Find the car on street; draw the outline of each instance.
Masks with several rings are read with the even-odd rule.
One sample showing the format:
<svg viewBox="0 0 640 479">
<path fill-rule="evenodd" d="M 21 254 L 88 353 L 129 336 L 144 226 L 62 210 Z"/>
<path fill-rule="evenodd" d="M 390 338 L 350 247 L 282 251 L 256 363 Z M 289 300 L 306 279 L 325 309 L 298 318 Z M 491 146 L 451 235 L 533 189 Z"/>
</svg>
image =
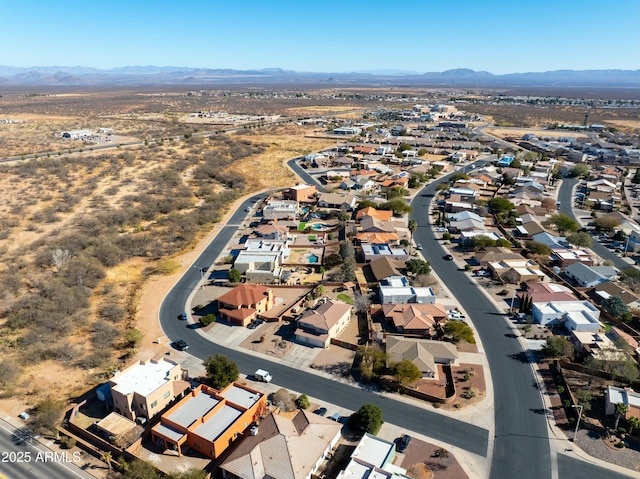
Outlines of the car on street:
<svg viewBox="0 0 640 479">
<path fill-rule="evenodd" d="M 246 212 L 250 212 L 251 211 L 251 207 L 247 206 L 249 207 L 245 207 L 244 211 Z"/>
<path fill-rule="evenodd" d="M 463 320 L 465 317 L 460 311 L 456 310 L 449 310 L 447 314 L 448 319 L 459 320 Z"/>
<path fill-rule="evenodd" d="M 313 411 L 314 414 L 325 417 L 324 416 L 327 414 L 327 408 L 323 407 L 321 407 Z"/>
<path fill-rule="evenodd" d="M 404 452 L 407 448 L 409 445 L 411 441 L 411 436 L 410 436 L 406 434 L 401 437 L 398 440 L 396 444 L 396 450 L 399 452 Z"/>
<path fill-rule="evenodd" d="M 188 350 L 189 347 L 185 340 L 179 339 L 173 343 L 173 345 L 177 350 L 182 351 Z"/>
<path fill-rule="evenodd" d="M 489 271 L 482 269 L 478 269 L 473 271 L 473 275 L 479 277 L 490 277 L 491 275 L 489 272 Z"/>
<path fill-rule="evenodd" d="M 181 313 L 181 314 L 179 318 L 181 319 L 179 320 L 187 320 L 188 318 L 187 314 L 188 313 L 185 312 Z"/>
<path fill-rule="evenodd" d="M 443 258 L 444 260 L 451 261 L 454 259 L 452 255 L 450 254 L 446 254 L 448 255 L 444 255 Z"/>
<path fill-rule="evenodd" d="M 422 250 L 423 248 L 421 244 L 416 244 L 416 249 L 418 250 Z"/>
<path fill-rule="evenodd" d="M 435 231 L 439 233 L 444 233 L 448 231 L 449 230 L 445 227 L 437 227 Z"/>
</svg>

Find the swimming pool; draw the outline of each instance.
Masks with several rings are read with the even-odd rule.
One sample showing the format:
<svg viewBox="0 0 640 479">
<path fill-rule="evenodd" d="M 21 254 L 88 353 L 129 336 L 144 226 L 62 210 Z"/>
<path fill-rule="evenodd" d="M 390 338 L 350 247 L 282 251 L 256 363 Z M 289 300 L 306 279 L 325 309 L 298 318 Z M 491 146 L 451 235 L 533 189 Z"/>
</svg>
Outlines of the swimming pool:
<svg viewBox="0 0 640 479">
<path fill-rule="evenodd" d="M 311 228 L 316 231 L 320 231 L 330 229 L 331 227 L 331 225 L 322 223 L 315 223 L 311 225 Z"/>
<path fill-rule="evenodd" d="M 312 253 L 313 254 L 309 254 L 308 259 L 308 263 L 313 264 L 318 263 L 319 259 L 320 258 L 316 255 Z"/>
</svg>

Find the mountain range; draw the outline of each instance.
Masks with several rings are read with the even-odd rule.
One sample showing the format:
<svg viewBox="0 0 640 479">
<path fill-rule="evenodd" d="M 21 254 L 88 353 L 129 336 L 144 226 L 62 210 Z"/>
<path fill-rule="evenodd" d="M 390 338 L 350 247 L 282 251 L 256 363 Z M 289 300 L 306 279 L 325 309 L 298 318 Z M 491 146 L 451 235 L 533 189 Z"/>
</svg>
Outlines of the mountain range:
<svg viewBox="0 0 640 479">
<path fill-rule="evenodd" d="M 640 88 L 640 70 L 563 70 L 496 75 L 489 72 L 461 68 L 438 72 L 418 73 L 400 70 L 375 70 L 364 72 L 334 73 L 314 72 L 302 72 L 275 68 L 248 70 L 214 69 L 168 66 L 127 66 L 109 69 L 101 69 L 79 66 L 73 67 L 51 66 L 27 67 L 0 66 L 0 86 L 106 86 L 165 85 L 284 85 L 369 86 L 399 86 L 518 87 L 526 86 L 541 87 L 593 87 L 616 88 Z"/>
</svg>

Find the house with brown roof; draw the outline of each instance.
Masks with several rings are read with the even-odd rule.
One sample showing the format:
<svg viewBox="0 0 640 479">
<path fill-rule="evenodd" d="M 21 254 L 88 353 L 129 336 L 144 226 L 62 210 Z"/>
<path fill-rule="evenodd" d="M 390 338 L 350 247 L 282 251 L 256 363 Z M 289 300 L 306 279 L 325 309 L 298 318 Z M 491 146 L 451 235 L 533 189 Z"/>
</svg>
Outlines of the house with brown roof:
<svg viewBox="0 0 640 479">
<path fill-rule="evenodd" d="M 368 265 L 375 280 L 380 281 L 391 276 L 398 276 L 401 274 L 400 270 L 405 264 L 390 257 L 384 256 L 372 260 Z"/>
<path fill-rule="evenodd" d="M 621 298 L 623 302 L 629 306 L 634 307 L 640 298 L 628 289 L 624 284 L 611 281 L 607 281 L 597 285 L 586 293 L 599 304 L 606 299 L 615 296 Z"/>
<path fill-rule="evenodd" d="M 386 339 L 386 352 L 388 356 L 387 363 L 389 365 L 407 360 L 416 365 L 421 372 L 423 378 L 438 379 L 438 373 L 437 364 L 452 365 L 456 365 L 458 360 L 458 355 L 456 347 L 452 343 L 423 339 L 407 338 L 399 336 L 388 335 Z"/>
<path fill-rule="evenodd" d="M 381 307 L 386 322 L 395 328 L 399 333 L 431 336 L 435 333 L 436 327 L 440 322 L 447 320 L 447 312 L 444 307 L 438 304 L 385 304 Z"/>
<path fill-rule="evenodd" d="M 593 257 L 587 250 L 581 249 L 554 249 L 551 254 L 551 259 L 554 266 L 558 266 L 563 269 L 567 266 L 574 263 L 580 262 L 586 265 L 591 266 L 595 264 L 595 261 Z"/>
<path fill-rule="evenodd" d="M 269 288 L 261 285 L 242 283 L 221 296 L 217 300 L 219 313 L 222 319 L 236 325 L 247 326 L 260 315 L 273 307 L 274 303 L 273 291 Z"/>
<path fill-rule="evenodd" d="M 266 478 L 289 479 L 308 479 L 313 477 L 327 456 L 336 446 L 341 436 L 341 424 L 305 410 L 298 410 L 293 417 L 276 414 L 269 414 L 260 422 L 224 460 L 221 466 L 224 479 L 261 479 Z"/>
<path fill-rule="evenodd" d="M 526 291 L 517 293 L 517 297 L 522 298 L 527 297 L 531 298 L 532 302 L 544 303 L 562 301 L 576 301 L 577 297 L 573 294 L 571 289 L 564 285 L 555 283 L 539 282 L 534 283 L 526 283 Z"/>
<path fill-rule="evenodd" d="M 479 264 L 483 267 L 487 267 L 489 263 L 495 262 L 499 262 L 505 260 L 518 260 L 523 258 L 520 254 L 514 253 L 508 248 L 502 247 L 487 247 L 484 251 L 475 253 L 474 257 Z"/>
<path fill-rule="evenodd" d="M 351 318 L 351 306 L 343 302 L 325 298 L 312 309 L 308 310 L 301 315 L 297 323 L 297 328 L 294 334 L 294 339 L 303 344 L 317 347 L 326 348 L 329 346 L 331 338 L 337 337 L 348 324 Z"/>
<path fill-rule="evenodd" d="M 381 220 L 375 217 L 371 216 L 363 215 L 360 220 L 360 227 L 363 232 L 377 232 L 392 233 L 396 232 L 396 225 L 394 222 Z"/>
</svg>

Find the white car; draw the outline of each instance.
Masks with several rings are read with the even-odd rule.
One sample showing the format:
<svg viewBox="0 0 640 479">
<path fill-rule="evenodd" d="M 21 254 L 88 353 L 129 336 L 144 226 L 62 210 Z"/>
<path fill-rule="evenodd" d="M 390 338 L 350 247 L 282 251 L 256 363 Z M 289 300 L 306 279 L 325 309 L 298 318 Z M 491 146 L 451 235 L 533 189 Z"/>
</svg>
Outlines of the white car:
<svg viewBox="0 0 640 479">
<path fill-rule="evenodd" d="M 444 233 L 448 231 L 446 227 L 437 227 L 436 230 L 436 232 L 440 233 Z"/>
<path fill-rule="evenodd" d="M 465 317 L 460 311 L 456 310 L 452 310 L 448 311 L 448 319 L 459 320 L 463 320 Z"/>
</svg>

